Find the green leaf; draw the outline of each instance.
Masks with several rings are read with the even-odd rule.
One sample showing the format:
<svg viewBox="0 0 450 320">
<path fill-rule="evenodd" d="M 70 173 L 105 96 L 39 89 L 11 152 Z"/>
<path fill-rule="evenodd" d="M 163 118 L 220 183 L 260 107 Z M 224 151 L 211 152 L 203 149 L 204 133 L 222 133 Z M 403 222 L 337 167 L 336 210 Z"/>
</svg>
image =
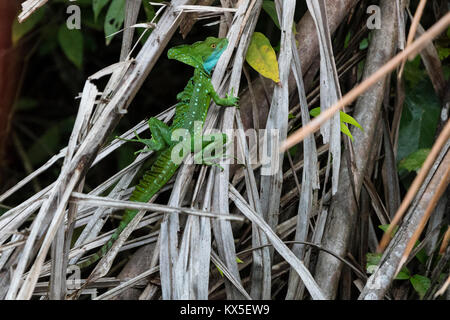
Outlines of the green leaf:
<svg viewBox="0 0 450 320">
<path fill-rule="evenodd" d="M 372 274 L 376 271 L 376 267 L 377 267 L 381 259 L 381 253 L 367 253 L 366 256 L 366 271 L 368 274 Z"/>
<path fill-rule="evenodd" d="M 100 13 L 104 7 L 110 0 L 92 0 L 92 4 L 94 15 L 94 19 L 96 22 Z"/>
<path fill-rule="evenodd" d="M 147 21 L 151 21 L 154 17 L 155 15 L 155 11 L 154 7 L 150 4 L 148 0 L 142 0 L 142 4 L 144 9 L 144 11 L 146 15 Z M 153 1 L 156 2 L 158 1 Z"/>
<path fill-rule="evenodd" d="M 389 226 L 389 224 L 384 224 L 386 225 L 380 225 L 377 227 L 385 232 L 388 230 Z M 393 235 L 394 234 L 395 236 L 396 231 L 397 233 L 398 227 L 397 225 L 394 229 Z"/>
<path fill-rule="evenodd" d="M 362 127 L 353 117 L 349 115 L 344 112 L 341 111 L 340 114 L 340 118 L 341 122 L 348 123 L 357 127 L 362 131 L 364 131 Z"/>
<path fill-rule="evenodd" d="M 366 272 L 369 274 L 373 274 L 376 270 L 378 265 L 379 265 L 382 255 L 382 253 L 367 253 L 366 256 L 366 262 L 367 260 L 366 267 Z M 410 274 L 409 270 L 405 267 L 404 266 L 396 277 L 395 280 L 405 280 L 410 279 Z"/>
<path fill-rule="evenodd" d="M 411 276 L 409 270 L 405 267 L 403 267 L 400 271 L 395 278 L 395 280 L 407 280 L 411 278 Z"/>
<path fill-rule="evenodd" d="M 450 48 L 445 48 L 439 47 L 438 50 L 439 59 L 442 61 L 448 57 L 450 56 Z"/>
<path fill-rule="evenodd" d="M 318 116 L 319 115 L 321 111 L 320 107 L 315 108 L 310 110 L 310 115 L 314 117 Z"/>
<path fill-rule="evenodd" d="M 431 281 L 429 278 L 419 275 L 416 274 L 410 278 L 410 280 L 415 290 L 419 295 L 421 299 L 422 299 L 430 287 L 431 283 Z"/>
<path fill-rule="evenodd" d="M 295 145 L 289 149 L 289 152 L 291 156 L 292 157 L 294 158 L 298 151 L 298 145 Z"/>
<path fill-rule="evenodd" d="M 268 14 L 278 28 L 281 29 L 280 27 L 274 1 L 272 1 L 264 0 L 262 6 L 263 10 Z"/>
<path fill-rule="evenodd" d="M 352 141 L 354 141 L 354 139 L 349 129 L 345 124 L 341 122 L 341 124 L 340 128 L 341 132 L 345 134 L 346 135 L 351 138 Z"/>
<path fill-rule="evenodd" d="M 367 38 L 365 38 L 360 42 L 359 49 L 362 50 L 367 49 L 369 45 L 369 42 Z"/>
<path fill-rule="evenodd" d="M 275 82 L 280 82 L 279 75 L 278 63 L 275 52 L 269 41 L 263 33 L 255 32 L 252 37 L 251 42 L 247 51 L 246 60 L 250 66 L 262 75 L 267 78 L 271 79 Z"/>
<path fill-rule="evenodd" d="M 218 267 L 215 263 L 215 265 L 219 272 L 222 278 L 223 277 L 224 277 L 223 271 L 219 268 L 219 265 Z"/>
<path fill-rule="evenodd" d="M 343 133 L 350 137 L 353 141 L 354 139 L 348 127 L 344 124 L 347 123 L 351 124 L 357 127 L 361 130 L 363 131 L 363 129 L 361 125 L 352 117 L 344 112 L 340 111 L 341 131 Z M 318 116 L 320 113 L 320 107 L 315 108 L 310 110 L 310 115 L 314 117 Z"/>
<path fill-rule="evenodd" d="M 425 251 L 423 247 L 415 256 L 419 261 L 421 264 L 425 264 L 428 259 L 428 256 Z M 419 242 L 418 240 L 415 246 L 415 247 L 419 245 L 420 244 L 420 240 Z"/>
<path fill-rule="evenodd" d="M 344 48 L 347 48 L 351 39 L 351 32 L 348 32 L 344 41 Z"/>
<path fill-rule="evenodd" d="M 68 59 L 72 62 L 79 68 L 81 69 L 83 61 L 83 36 L 81 30 L 75 29 L 69 30 L 65 24 L 60 26 L 58 33 L 58 41 L 63 51 Z"/>
<path fill-rule="evenodd" d="M 240 259 L 241 258 L 236 257 L 236 262 L 240 264 L 244 263 L 245 262 Z"/>
<path fill-rule="evenodd" d="M 418 172 L 419 171 L 431 150 L 432 149 L 419 149 L 406 157 L 399 162 L 398 167 L 400 169 L 404 169 L 410 171 L 414 171 Z"/>
<path fill-rule="evenodd" d="M 111 35 L 115 33 L 120 30 L 122 26 L 124 21 L 125 9 L 125 0 L 113 0 L 106 14 L 105 22 L 104 27 L 106 39 L 106 45 L 109 45 L 113 38 Z"/>
<path fill-rule="evenodd" d="M 12 27 L 12 31 L 11 34 L 12 38 L 12 42 L 14 45 L 25 35 L 34 28 L 35 25 L 41 21 L 45 14 L 45 7 L 41 7 L 41 8 L 37 10 L 27 19 L 23 22 L 19 24 L 18 19 L 14 19 Z"/>
<path fill-rule="evenodd" d="M 405 102 L 401 118 L 399 130 L 398 149 L 397 160 L 400 161 L 418 150 L 431 148 L 434 142 L 435 135 L 440 113 L 440 102 L 425 71 L 421 69 L 420 64 L 414 61 L 413 63 L 407 63 L 405 67 Z"/>
</svg>

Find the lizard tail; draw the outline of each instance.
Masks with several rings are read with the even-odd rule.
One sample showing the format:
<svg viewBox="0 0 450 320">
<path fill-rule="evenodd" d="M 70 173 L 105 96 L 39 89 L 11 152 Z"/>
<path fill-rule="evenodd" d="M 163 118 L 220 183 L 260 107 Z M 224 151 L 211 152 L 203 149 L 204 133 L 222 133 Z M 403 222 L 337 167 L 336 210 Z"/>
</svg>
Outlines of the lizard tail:
<svg viewBox="0 0 450 320">
<path fill-rule="evenodd" d="M 171 157 L 172 147 L 162 152 L 156 160 L 151 169 L 146 172 L 143 177 L 135 188 L 130 198 L 130 201 L 143 202 L 148 202 L 151 198 L 154 195 L 167 183 L 174 174 L 179 165 L 172 162 L 170 158 Z M 80 268 L 84 268 L 89 266 L 97 261 L 105 255 L 110 250 L 114 243 L 119 237 L 121 233 L 136 215 L 139 210 L 126 210 L 124 215 L 120 224 L 109 240 L 102 246 L 100 250 L 87 260 L 76 265 Z"/>
<path fill-rule="evenodd" d="M 99 260 L 110 250 L 114 243 L 119 237 L 121 233 L 125 228 L 129 222 L 130 221 L 125 221 L 123 220 L 107 242 L 93 255 L 88 259 L 82 262 L 77 264 L 77 265 L 80 269 L 85 268 L 98 261 Z M 131 216 L 130 222 L 135 215 L 139 212 L 135 210 L 131 211 L 131 209 L 129 213 L 128 210 L 125 215 L 127 216 Z"/>
</svg>

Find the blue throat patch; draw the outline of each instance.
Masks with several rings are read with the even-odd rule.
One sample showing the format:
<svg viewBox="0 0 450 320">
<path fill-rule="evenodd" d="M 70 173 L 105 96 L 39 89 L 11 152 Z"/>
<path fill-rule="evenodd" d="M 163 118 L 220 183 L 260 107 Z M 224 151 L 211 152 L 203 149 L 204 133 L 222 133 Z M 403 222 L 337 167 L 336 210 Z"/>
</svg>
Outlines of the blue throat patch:
<svg viewBox="0 0 450 320">
<path fill-rule="evenodd" d="M 214 51 L 206 60 L 203 64 L 203 66 L 206 72 L 209 74 L 213 68 L 214 68 L 218 61 L 222 53 L 224 52 L 225 48 L 225 46 L 222 50 L 218 51 Z"/>
</svg>

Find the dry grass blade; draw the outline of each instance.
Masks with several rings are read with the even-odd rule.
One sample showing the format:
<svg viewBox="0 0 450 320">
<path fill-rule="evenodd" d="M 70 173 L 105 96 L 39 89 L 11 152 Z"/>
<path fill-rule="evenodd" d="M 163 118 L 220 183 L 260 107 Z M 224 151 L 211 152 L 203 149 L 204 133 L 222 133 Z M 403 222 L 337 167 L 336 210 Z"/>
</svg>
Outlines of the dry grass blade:
<svg viewBox="0 0 450 320">
<path fill-rule="evenodd" d="M 120 61 L 124 61 L 127 57 L 131 49 L 134 32 L 134 28 L 130 28 L 136 23 L 142 1 L 138 0 L 126 0 L 125 10 L 124 31 L 120 56 Z"/>
<path fill-rule="evenodd" d="M 182 5 L 176 7 L 176 11 L 183 11 L 187 13 L 191 13 L 194 12 L 198 13 L 205 12 L 215 12 L 219 13 L 228 12 L 235 12 L 239 9 L 234 8 L 216 7 L 212 6 L 192 5 Z"/>
<path fill-rule="evenodd" d="M 48 0 L 27 0 L 22 3 L 22 11 L 20 14 L 18 18 L 20 23 L 21 23 L 25 20 L 35 11 L 44 5 Z"/>
<path fill-rule="evenodd" d="M 443 286 L 436 292 L 435 297 L 441 296 L 442 295 L 446 292 L 450 285 L 450 274 Z"/>
<path fill-rule="evenodd" d="M 243 221 L 244 217 L 227 214 L 218 214 L 201 210 L 195 209 L 176 207 L 162 205 L 150 203 L 144 203 L 132 201 L 125 201 L 95 196 L 87 195 L 75 192 L 73 192 L 70 199 L 77 200 L 80 204 L 96 206 L 102 206 L 111 208 L 141 210 L 147 210 L 164 213 L 179 213 L 193 215 L 203 217 L 215 218 L 228 220 Z"/>
<path fill-rule="evenodd" d="M 142 280 L 155 273 L 159 271 L 159 267 L 154 267 L 133 278 L 106 292 L 94 299 L 95 300 L 104 300 L 111 299 L 130 287 Z"/>
<path fill-rule="evenodd" d="M 314 300 L 324 300 L 325 298 L 321 290 L 308 270 L 304 265 L 280 239 L 264 220 L 257 213 L 252 210 L 248 204 L 234 187 L 230 184 L 230 198 L 244 215 L 261 229 L 266 235 L 274 247 L 278 252 L 296 271 L 302 280 Z"/>
<path fill-rule="evenodd" d="M 448 13 L 443 17 L 426 32 L 403 51 L 393 58 L 371 76 L 350 91 L 340 100 L 329 109 L 322 113 L 308 124 L 291 135 L 282 145 L 280 149 L 281 152 L 285 151 L 301 141 L 305 140 L 305 137 L 318 130 L 320 126 L 332 117 L 336 113 L 351 103 L 359 96 L 367 90 L 378 81 L 394 70 L 404 59 L 415 55 L 430 41 L 436 37 L 445 30 L 450 23 L 450 13 Z"/>
<path fill-rule="evenodd" d="M 328 26 L 328 20 L 325 7 L 325 3 L 323 0 L 315 1 L 308 0 L 307 3 L 309 11 L 313 17 L 316 26 L 319 39 L 320 57 L 320 98 L 321 112 L 325 111 L 335 104 L 341 97 L 340 86 L 337 73 L 331 40 L 331 35 Z M 321 127 L 321 132 L 324 143 L 330 143 L 330 152 L 333 156 L 332 169 L 332 192 L 334 195 L 337 191 L 339 183 L 339 174 L 341 163 L 341 142 L 340 119 L 339 113 L 336 113 L 330 120 Z"/>
</svg>

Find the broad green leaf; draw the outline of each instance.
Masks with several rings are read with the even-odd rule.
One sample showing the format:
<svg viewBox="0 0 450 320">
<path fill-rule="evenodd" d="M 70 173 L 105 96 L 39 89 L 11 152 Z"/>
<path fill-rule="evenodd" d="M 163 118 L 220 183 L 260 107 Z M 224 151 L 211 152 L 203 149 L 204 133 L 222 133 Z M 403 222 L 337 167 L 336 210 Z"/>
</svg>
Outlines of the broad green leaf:
<svg viewBox="0 0 450 320">
<path fill-rule="evenodd" d="M 425 251 L 423 247 L 415 256 L 419 261 L 421 264 L 425 264 L 428 259 L 428 256 Z M 417 241 L 415 245 L 416 248 L 420 243 L 420 241 Z"/>
<path fill-rule="evenodd" d="M 94 14 L 94 18 L 96 22 L 100 13 L 104 7 L 110 0 L 92 0 L 92 5 Z"/>
<path fill-rule="evenodd" d="M 440 104 L 439 99 L 436 95 L 432 85 L 425 71 L 419 62 L 414 61 L 411 63 L 407 63 L 405 67 L 405 102 L 401 118 L 399 130 L 398 149 L 397 160 L 400 161 L 418 150 L 423 149 L 431 148 L 434 142 L 438 122 L 440 113 Z"/>
<path fill-rule="evenodd" d="M 271 79 L 276 83 L 280 82 L 279 75 L 278 63 L 276 55 L 274 50 L 271 45 L 269 40 L 261 33 L 255 32 L 252 37 L 251 42 L 248 49 L 246 59 L 249 65 L 262 75 L 267 78 Z"/>
<path fill-rule="evenodd" d="M 75 29 L 69 30 L 65 24 L 60 26 L 58 33 L 58 41 L 63 51 L 68 59 L 75 64 L 78 68 L 82 68 L 83 58 L 83 36 L 81 30 Z"/>
<path fill-rule="evenodd" d="M 41 21 L 45 14 L 45 7 L 41 7 L 41 8 L 37 10 L 27 19 L 23 22 L 19 24 L 18 19 L 14 19 L 12 27 L 11 37 L 12 35 L 12 42 L 14 45 L 25 35 L 33 29 L 35 25 Z"/>
<path fill-rule="evenodd" d="M 419 171 L 431 150 L 431 149 L 426 148 L 428 149 L 420 149 L 407 156 L 407 157 L 403 159 L 399 162 L 398 167 L 400 169 L 404 169 L 410 171 Z"/>
<path fill-rule="evenodd" d="M 113 0 L 106 14 L 105 22 L 104 27 L 106 39 L 106 45 L 109 45 L 113 38 L 111 35 L 115 33 L 120 30 L 122 26 L 124 21 L 125 9 L 125 0 Z"/>
<path fill-rule="evenodd" d="M 400 271 L 395 278 L 395 280 L 407 280 L 411 278 L 411 276 L 409 270 L 405 267 L 403 267 Z"/>
<path fill-rule="evenodd" d="M 275 24 L 279 29 L 281 29 L 280 27 L 274 1 L 272 1 L 264 0 L 262 6 L 263 10 L 269 15 Z"/>
<path fill-rule="evenodd" d="M 415 290 L 419 295 L 421 299 L 423 298 L 429 288 L 430 288 L 431 282 L 429 278 L 416 274 L 410 278 L 410 280 Z"/>
</svg>

